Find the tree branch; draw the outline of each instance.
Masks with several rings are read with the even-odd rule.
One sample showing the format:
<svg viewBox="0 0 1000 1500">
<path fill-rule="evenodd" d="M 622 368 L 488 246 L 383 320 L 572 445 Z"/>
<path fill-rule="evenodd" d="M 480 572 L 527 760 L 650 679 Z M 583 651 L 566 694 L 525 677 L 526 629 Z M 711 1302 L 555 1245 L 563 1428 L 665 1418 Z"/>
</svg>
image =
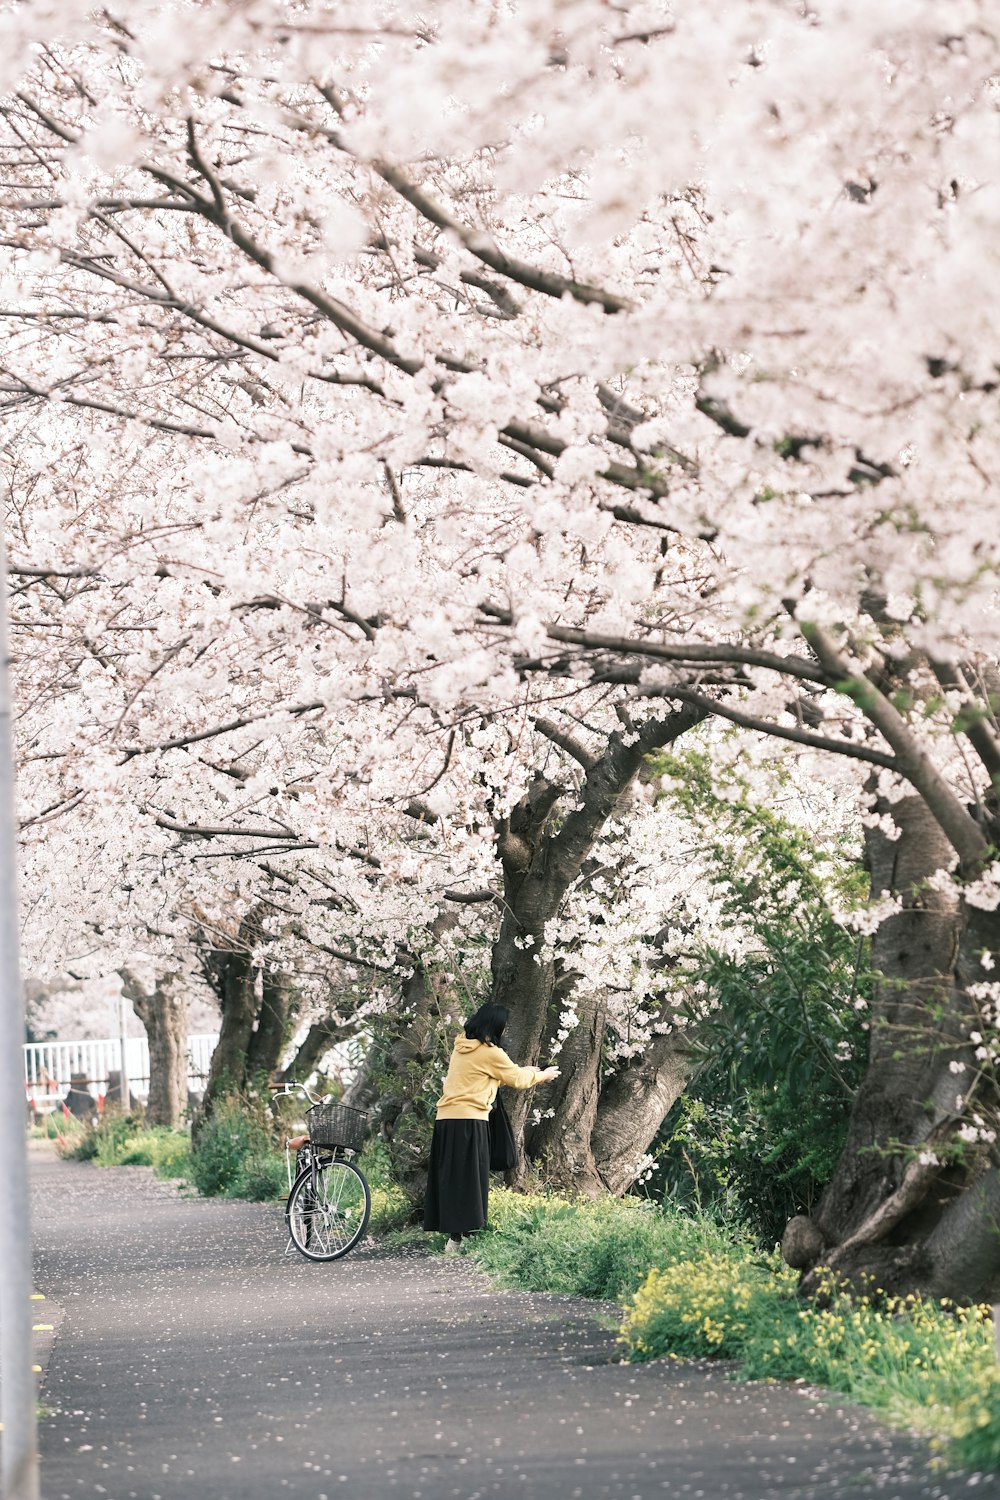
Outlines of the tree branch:
<svg viewBox="0 0 1000 1500">
<path fill-rule="evenodd" d="M 600 757 L 591 752 L 577 740 L 548 719 L 536 718 L 534 722 L 538 731 L 586 769 L 590 770 L 598 764 Z"/>
<path fill-rule="evenodd" d="M 964 874 L 969 875 L 980 868 L 989 846 L 985 833 L 971 816 L 912 732 L 905 719 L 871 681 L 837 646 L 826 627 L 798 620 L 800 630 L 835 686 L 854 700 L 896 753 L 894 768 L 910 782 L 923 798 L 958 855 Z"/>
<path fill-rule="evenodd" d="M 899 764 L 895 757 L 850 741 L 827 738 L 800 729 L 780 725 L 737 710 L 721 701 L 691 689 L 671 685 L 658 690 L 663 696 L 703 708 L 707 712 L 749 729 L 816 749 L 823 750 L 890 769 L 899 770 Z"/>
</svg>

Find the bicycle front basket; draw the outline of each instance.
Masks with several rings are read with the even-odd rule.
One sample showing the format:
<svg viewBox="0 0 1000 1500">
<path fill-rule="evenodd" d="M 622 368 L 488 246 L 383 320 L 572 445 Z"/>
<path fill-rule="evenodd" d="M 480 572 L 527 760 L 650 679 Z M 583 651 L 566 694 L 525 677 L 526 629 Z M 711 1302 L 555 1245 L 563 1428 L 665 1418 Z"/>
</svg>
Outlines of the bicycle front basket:
<svg viewBox="0 0 1000 1500">
<path fill-rule="evenodd" d="M 355 1151 L 360 1150 L 367 1131 L 367 1114 L 334 1101 L 323 1101 L 308 1111 L 306 1116 L 311 1140 L 315 1145 L 326 1147 L 338 1147 Z"/>
</svg>

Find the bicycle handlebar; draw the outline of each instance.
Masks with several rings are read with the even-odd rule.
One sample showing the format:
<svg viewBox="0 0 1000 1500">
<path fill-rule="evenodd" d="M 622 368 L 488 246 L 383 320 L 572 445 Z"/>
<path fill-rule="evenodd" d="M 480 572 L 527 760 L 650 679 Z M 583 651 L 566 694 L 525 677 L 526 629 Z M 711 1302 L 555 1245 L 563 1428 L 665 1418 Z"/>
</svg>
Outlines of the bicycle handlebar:
<svg viewBox="0 0 1000 1500">
<path fill-rule="evenodd" d="M 283 1097 L 294 1097 L 300 1095 L 304 1096 L 312 1106 L 319 1101 L 304 1084 L 295 1082 L 288 1082 L 277 1085 L 268 1085 L 271 1096 L 271 1102 Z"/>
</svg>

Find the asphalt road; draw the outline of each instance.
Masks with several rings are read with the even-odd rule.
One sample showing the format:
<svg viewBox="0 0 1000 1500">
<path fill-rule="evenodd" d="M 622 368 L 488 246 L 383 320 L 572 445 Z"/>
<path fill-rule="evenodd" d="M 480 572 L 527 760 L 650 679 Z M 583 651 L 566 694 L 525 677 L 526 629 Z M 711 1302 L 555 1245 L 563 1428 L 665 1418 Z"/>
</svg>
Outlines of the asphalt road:
<svg viewBox="0 0 1000 1500">
<path fill-rule="evenodd" d="M 281 1212 L 274 1206 L 186 1198 L 142 1168 L 102 1169 L 32 1153 L 39 1323 L 43 1416 L 40 1432 L 43 1500 L 275 1500 L 290 1495 L 315 1500 L 485 1500 L 516 1496 L 535 1500 L 795 1500 L 1000 1498 L 998 1478 L 932 1473 L 923 1443 L 881 1430 L 867 1413 L 807 1388 L 736 1383 L 718 1365 L 660 1362 L 640 1367 L 617 1364 L 613 1306 L 560 1296 L 496 1291 L 466 1260 L 364 1246 L 342 1262 L 316 1266 L 285 1252 Z"/>
</svg>

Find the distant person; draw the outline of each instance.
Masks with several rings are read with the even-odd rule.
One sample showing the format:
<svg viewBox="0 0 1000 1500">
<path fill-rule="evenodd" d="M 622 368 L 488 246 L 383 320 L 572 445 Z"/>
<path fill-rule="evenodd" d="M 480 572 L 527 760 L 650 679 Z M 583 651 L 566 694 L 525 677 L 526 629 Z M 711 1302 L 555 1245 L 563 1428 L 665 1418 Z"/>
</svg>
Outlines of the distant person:
<svg viewBox="0 0 1000 1500">
<path fill-rule="evenodd" d="M 456 1039 L 440 1099 L 432 1139 L 423 1226 L 426 1231 L 448 1233 L 445 1254 L 456 1254 L 464 1235 L 484 1227 L 487 1219 L 490 1160 L 488 1115 L 500 1085 L 524 1090 L 556 1079 L 559 1069 L 516 1065 L 499 1045 L 509 1016 L 507 1007 L 487 1002 L 465 1024 L 464 1032 Z"/>
</svg>

